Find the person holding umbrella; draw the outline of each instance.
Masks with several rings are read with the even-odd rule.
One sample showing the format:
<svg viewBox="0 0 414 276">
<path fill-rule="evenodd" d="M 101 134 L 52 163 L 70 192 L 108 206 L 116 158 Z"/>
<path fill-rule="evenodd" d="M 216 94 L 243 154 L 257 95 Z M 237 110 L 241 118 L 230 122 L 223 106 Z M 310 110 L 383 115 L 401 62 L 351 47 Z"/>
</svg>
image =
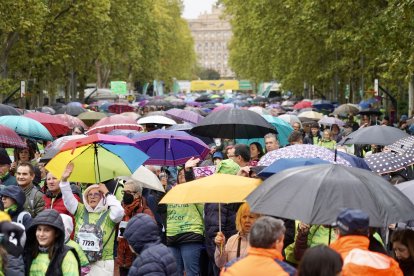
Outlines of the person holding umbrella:
<svg viewBox="0 0 414 276">
<path fill-rule="evenodd" d="M 78 202 L 72 192 L 68 179 L 72 173 L 74 168 L 74 163 L 69 163 L 62 175 L 60 184 L 59 185 L 62 193 L 64 204 L 68 211 L 74 215 L 76 224 L 75 233 L 75 240 L 79 243 L 86 254 L 91 264 L 90 275 L 112 276 L 114 271 L 114 254 L 115 225 L 121 221 L 124 215 L 124 211 L 120 203 L 115 196 L 111 194 L 103 183 L 91 185 L 84 191 L 83 198 L 83 203 Z"/>
<path fill-rule="evenodd" d="M 340 253 L 344 260 L 343 273 L 347 275 L 403 275 L 403 274 L 397 262 L 392 258 L 380 253 L 374 252 L 368 250 L 369 244 L 369 216 L 361 210 L 355 209 L 344 209 L 338 216 L 334 227 L 337 227 L 339 231 L 339 238 L 330 245 L 330 247 Z M 360 260 L 366 260 L 363 262 Z"/>
</svg>

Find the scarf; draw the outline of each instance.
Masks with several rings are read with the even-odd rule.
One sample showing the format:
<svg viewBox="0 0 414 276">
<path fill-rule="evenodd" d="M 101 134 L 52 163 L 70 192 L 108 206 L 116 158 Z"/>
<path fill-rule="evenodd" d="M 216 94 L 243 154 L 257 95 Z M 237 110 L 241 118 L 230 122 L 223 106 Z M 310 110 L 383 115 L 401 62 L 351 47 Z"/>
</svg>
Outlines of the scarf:
<svg viewBox="0 0 414 276">
<path fill-rule="evenodd" d="M 137 199 L 133 201 L 134 202 L 129 205 L 124 205 L 126 204 L 122 203 L 122 208 L 123 206 L 125 214 L 124 218 L 124 221 L 126 221 L 130 219 L 134 214 L 137 210 L 143 207 L 143 204 L 142 197 L 139 199 Z"/>
<path fill-rule="evenodd" d="M 16 212 L 17 208 L 18 208 L 17 204 L 13 204 L 9 207 L 4 209 L 5 212 L 9 214 Z"/>
</svg>

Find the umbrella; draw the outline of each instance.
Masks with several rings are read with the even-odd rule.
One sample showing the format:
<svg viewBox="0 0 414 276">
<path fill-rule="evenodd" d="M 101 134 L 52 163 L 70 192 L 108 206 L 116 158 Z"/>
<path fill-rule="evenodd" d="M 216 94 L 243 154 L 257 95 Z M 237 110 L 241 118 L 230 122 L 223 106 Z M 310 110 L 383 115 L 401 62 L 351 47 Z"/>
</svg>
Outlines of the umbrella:
<svg viewBox="0 0 414 276">
<path fill-rule="evenodd" d="M 55 140 L 44 149 L 45 153 L 44 154 L 41 158 L 41 162 L 47 162 L 51 160 L 61 149 L 68 141 L 83 138 L 87 136 L 85 135 L 67 135 L 69 136 L 64 136 L 59 138 Z"/>
<path fill-rule="evenodd" d="M 397 154 L 390 152 L 380 152 L 371 155 L 363 159 L 367 163 L 371 170 L 379 174 L 384 174 L 398 171 L 404 169 L 408 164 L 408 156 L 401 154 Z"/>
<path fill-rule="evenodd" d="M 285 146 L 289 144 L 288 139 L 289 135 L 293 132 L 293 129 L 291 125 L 282 119 L 269 115 L 262 115 L 266 120 L 268 122 L 273 125 L 276 129 L 278 133 L 278 139 L 281 146 Z"/>
<path fill-rule="evenodd" d="M 66 114 L 57 114 L 52 116 L 58 118 L 64 122 L 68 124 L 69 128 L 72 129 L 77 126 L 81 126 L 85 129 L 89 128 L 88 127 L 84 122 L 76 117 Z"/>
<path fill-rule="evenodd" d="M 162 192 L 166 192 L 165 191 L 157 175 L 156 175 L 150 170 L 144 166 L 140 166 L 131 176 L 123 177 L 125 176 L 118 177 L 127 180 L 131 179 L 135 181 L 136 181 L 142 185 L 142 187 Z"/>
<path fill-rule="evenodd" d="M 134 107 L 128 104 L 124 103 L 114 103 L 108 106 L 108 110 L 109 112 L 119 114 L 125 112 L 130 112 L 134 111 Z"/>
<path fill-rule="evenodd" d="M 312 107 L 312 102 L 308 101 L 301 101 L 297 103 L 293 106 L 293 109 L 300 109 Z"/>
<path fill-rule="evenodd" d="M 323 118 L 318 121 L 319 124 L 324 125 L 331 126 L 335 124 L 342 127 L 343 126 L 346 124 L 341 120 L 333 117 L 323 116 Z"/>
<path fill-rule="evenodd" d="M 410 201 L 414 203 L 414 180 L 409 181 L 403 182 L 394 186 L 397 188 L 405 195 L 410 199 Z"/>
<path fill-rule="evenodd" d="M 392 151 L 394 151 L 398 153 L 404 153 L 412 147 L 414 146 L 414 136 L 408 136 L 403 138 L 402 138 L 387 146 L 388 149 Z"/>
<path fill-rule="evenodd" d="M 336 152 L 337 156 L 338 156 L 344 159 L 350 163 L 352 167 L 355 167 L 371 171 L 371 169 L 368 165 L 364 159 L 348 153 L 339 150 L 337 151 Z"/>
<path fill-rule="evenodd" d="M 312 111 L 306 111 L 299 114 L 298 117 L 301 120 L 307 120 L 309 119 L 317 121 L 323 118 L 323 114 L 318 112 Z"/>
<path fill-rule="evenodd" d="M 17 116 L 7 115 L 0 117 L 0 124 L 9 128 L 13 130 L 18 134 L 22 136 L 39 140 L 51 141 L 53 138 L 49 131 L 42 124 L 35 120 L 27 117 L 21 116 Z"/>
<path fill-rule="evenodd" d="M 263 137 L 268 133 L 277 133 L 276 129 L 257 113 L 248 110 L 234 109 L 227 110 L 223 110 L 216 112 L 210 114 L 206 117 L 191 130 L 191 132 L 201 136 L 219 138 L 228 138 L 232 139 L 239 138 L 254 138 Z"/>
<path fill-rule="evenodd" d="M 150 101 L 146 104 L 146 106 L 150 106 L 165 107 L 163 108 L 167 109 L 172 107 L 172 104 L 168 101 L 163 100 L 159 99 L 155 99 Z"/>
<path fill-rule="evenodd" d="M 102 119 L 107 117 L 107 115 L 105 113 L 92 111 L 87 111 L 78 115 L 77 118 L 83 121 L 86 125 L 91 126 L 95 123 Z"/>
<path fill-rule="evenodd" d="M 252 212 L 302 221 L 309 224 L 330 225 L 335 221 L 337 216 L 343 208 L 349 208 L 360 209 L 369 214 L 371 227 L 383 227 L 396 222 L 414 219 L 414 206 L 407 197 L 381 177 L 369 171 L 351 167 L 347 167 L 334 164 L 318 165 L 288 169 L 269 178 L 246 198 Z"/>
<path fill-rule="evenodd" d="M 191 130 L 194 126 L 194 125 L 190 123 L 184 122 L 185 123 L 173 125 L 167 128 L 167 130 L 186 131 L 187 131 Z"/>
<path fill-rule="evenodd" d="M 243 202 L 247 195 L 251 192 L 261 183 L 260 179 L 249 178 L 240 176 L 225 174 L 214 174 L 209 176 L 181 184 L 175 186 L 166 194 L 160 202 L 160 204 L 179 204 L 202 203 L 223 203 L 227 204 L 230 203 Z"/>
<path fill-rule="evenodd" d="M 340 144 L 367 144 L 384 145 L 388 145 L 393 143 L 402 138 L 409 136 L 406 132 L 394 127 L 386 126 L 374 125 L 376 126 L 371 126 L 358 129 L 357 131 L 353 132 L 346 137 Z"/>
<path fill-rule="evenodd" d="M 75 168 L 68 181 L 87 183 L 98 183 L 124 175 L 131 175 L 141 165 L 148 159 L 147 155 L 138 149 L 134 141 L 126 137 L 120 136 L 113 136 L 101 134 L 95 134 L 84 138 L 68 141 L 54 158 L 50 160 L 46 166 L 47 170 L 53 173 L 57 178 L 61 177 L 68 163 L 74 163 Z"/>
<path fill-rule="evenodd" d="M 52 115 L 40 112 L 32 112 L 34 113 L 29 113 L 22 115 L 24 116 L 33 119 L 37 121 L 47 128 L 47 129 L 53 137 L 56 137 L 68 134 L 70 128 L 67 123 Z"/>
<path fill-rule="evenodd" d="M 198 138 L 194 137 L 183 131 L 179 131 L 163 130 L 159 129 L 132 138 L 136 143 L 138 148 L 147 154 L 149 157 L 145 164 L 150 165 L 173 166 L 183 165 L 186 161 L 192 157 L 203 159 L 207 156 L 210 150 L 208 146 Z"/>
<path fill-rule="evenodd" d="M 0 126 L 0 134 L 1 132 L 0 139 L 0 147 L 5 148 L 26 148 L 27 144 L 22 140 L 18 134 L 11 129 L 5 126 L 1 125 Z"/>
<path fill-rule="evenodd" d="M 145 133 L 135 130 L 128 130 L 120 129 L 117 129 L 113 130 L 106 134 L 111 135 L 116 135 L 125 136 L 129 138 L 131 138 L 138 135 L 142 135 Z"/>
<path fill-rule="evenodd" d="M 291 114 L 282 114 L 277 117 L 287 122 L 291 125 L 292 125 L 296 122 L 300 124 L 301 124 L 301 120 L 295 115 Z"/>
<path fill-rule="evenodd" d="M 207 94 L 203 94 L 205 95 L 202 95 L 194 100 L 197 102 L 207 102 L 211 100 L 211 97 Z"/>
<path fill-rule="evenodd" d="M 0 104 L 0 116 L 11 115 L 17 115 L 15 116 L 21 115 L 14 107 L 4 104 Z"/>
<path fill-rule="evenodd" d="M 69 104 L 60 108 L 55 112 L 58 114 L 68 114 L 74 116 L 76 116 L 86 111 L 80 104 L 80 106 L 75 104 L 69 105 Z"/>
<path fill-rule="evenodd" d="M 328 164 L 329 162 L 321 159 L 319 158 L 282 158 L 277 160 L 257 174 L 261 177 L 265 177 L 265 178 L 269 177 L 274 174 L 275 174 L 287 169 L 296 167 L 313 165 L 324 164 Z"/>
<path fill-rule="evenodd" d="M 36 110 L 40 112 L 48 114 L 53 115 L 56 113 L 55 109 L 51 108 L 53 107 L 45 106 L 43 106 L 36 109 Z"/>
<path fill-rule="evenodd" d="M 139 119 L 137 122 L 142 125 L 148 124 L 165 125 L 175 125 L 176 123 L 175 121 L 171 119 L 164 116 L 158 115 L 151 115 Z"/>
<path fill-rule="evenodd" d="M 116 114 L 118 115 L 114 115 L 107 117 L 103 118 L 90 127 L 90 128 L 86 133 L 89 135 L 97 133 L 101 133 L 105 134 L 115 129 L 133 130 L 142 131 L 143 127 L 137 124 L 135 120 L 129 117 Z"/>
<path fill-rule="evenodd" d="M 377 109 L 373 109 L 367 108 L 369 109 L 362 109 L 362 110 L 358 112 L 358 114 L 363 115 L 374 115 L 379 116 L 383 113 L 379 110 Z"/>
<path fill-rule="evenodd" d="M 196 124 L 204 118 L 204 117 L 195 112 L 189 110 L 185 110 L 173 108 L 167 111 L 166 110 L 166 115 L 168 115 L 174 119 L 180 120 L 186 122 L 194 124 Z"/>
<path fill-rule="evenodd" d="M 354 115 L 358 114 L 359 110 L 358 106 L 351 104 L 343 104 L 339 106 L 333 111 L 334 116 L 335 115 L 342 115 L 340 116 Z"/>
<path fill-rule="evenodd" d="M 138 120 L 141 116 L 138 114 L 134 112 L 124 112 L 120 114 L 120 115 L 129 117 L 135 120 Z"/>
<path fill-rule="evenodd" d="M 318 158 L 322 159 L 331 163 L 336 163 L 347 166 L 350 166 L 350 163 L 341 157 L 334 155 L 336 154 L 332 151 L 323 147 L 307 144 L 296 144 L 266 153 L 260 160 L 258 163 L 258 166 L 268 166 L 272 164 L 276 160 L 283 158 Z"/>
</svg>

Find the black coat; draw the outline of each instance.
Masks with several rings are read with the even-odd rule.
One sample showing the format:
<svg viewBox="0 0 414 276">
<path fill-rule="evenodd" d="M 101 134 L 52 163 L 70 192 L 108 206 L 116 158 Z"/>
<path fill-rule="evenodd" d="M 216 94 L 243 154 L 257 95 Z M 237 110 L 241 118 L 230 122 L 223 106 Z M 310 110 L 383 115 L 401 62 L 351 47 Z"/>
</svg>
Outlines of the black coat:
<svg viewBox="0 0 414 276">
<path fill-rule="evenodd" d="M 138 256 L 134 261 L 129 271 L 129 276 L 148 275 L 157 275 L 159 276 L 164 275 L 173 276 L 177 275 L 177 267 L 175 259 L 172 253 L 161 241 L 159 234 L 158 227 L 151 217 L 147 214 L 139 213 L 132 218 L 128 223 L 123 236 L 138 255 Z"/>
</svg>

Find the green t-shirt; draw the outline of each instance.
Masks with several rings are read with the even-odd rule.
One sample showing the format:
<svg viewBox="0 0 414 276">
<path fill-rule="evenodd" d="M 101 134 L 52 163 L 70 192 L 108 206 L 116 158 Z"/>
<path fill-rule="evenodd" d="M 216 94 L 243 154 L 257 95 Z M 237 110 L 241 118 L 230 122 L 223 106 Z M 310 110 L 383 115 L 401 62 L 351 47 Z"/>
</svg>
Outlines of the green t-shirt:
<svg viewBox="0 0 414 276">
<path fill-rule="evenodd" d="M 44 276 L 48 268 L 50 261 L 47 253 L 39 253 L 38 256 L 31 263 L 29 276 Z M 61 264 L 62 274 L 66 276 L 78 276 L 79 274 L 78 262 L 74 254 L 70 251 L 68 251 Z"/>
<path fill-rule="evenodd" d="M 180 234 L 189 232 L 204 235 L 204 229 L 203 218 L 204 208 L 203 204 L 167 204 L 167 236 L 171 237 Z"/>
<path fill-rule="evenodd" d="M 116 234 L 111 232 L 114 231 L 116 224 L 110 218 L 110 214 L 108 213 L 101 226 L 103 233 L 103 244 L 104 246 L 102 254 L 102 260 L 114 260 L 113 254 L 114 244 Z M 76 211 L 74 216 L 75 216 L 76 227 L 75 228 L 75 240 L 80 229 L 84 223 L 84 213 L 86 210 L 83 203 L 79 203 Z M 89 224 L 93 224 L 97 223 L 99 219 L 104 212 L 97 213 L 89 212 Z"/>
</svg>

